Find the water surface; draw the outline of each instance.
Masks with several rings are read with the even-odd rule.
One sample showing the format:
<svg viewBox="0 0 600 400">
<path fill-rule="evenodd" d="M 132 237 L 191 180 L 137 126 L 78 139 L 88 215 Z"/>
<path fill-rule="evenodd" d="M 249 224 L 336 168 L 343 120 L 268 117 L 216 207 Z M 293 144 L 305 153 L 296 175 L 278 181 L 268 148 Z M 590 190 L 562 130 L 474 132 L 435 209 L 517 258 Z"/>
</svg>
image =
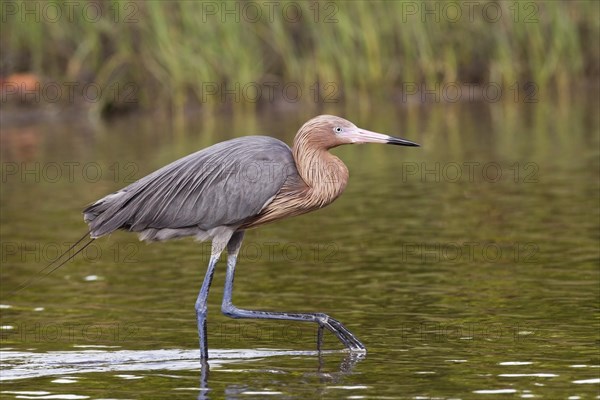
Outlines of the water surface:
<svg viewBox="0 0 600 400">
<path fill-rule="evenodd" d="M 209 300 L 209 336 L 212 361 L 208 395 L 215 398 L 597 398 L 600 378 L 599 331 L 599 128 L 597 99 L 575 99 L 561 103 L 543 99 L 535 104 L 496 103 L 413 106 L 383 104 L 367 112 L 334 108 L 326 111 L 347 116 L 365 128 L 406 137 L 424 145 L 420 149 L 378 145 L 342 147 L 334 151 L 348 166 L 352 177 L 344 195 L 327 209 L 248 232 L 239 260 L 233 301 L 242 307 L 273 310 L 327 312 L 347 325 L 368 347 L 366 359 L 350 360 L 334 337 L 326 334 L 326 353 L 319 357 L 315 351 L 315 326 L 296 323 L 230 320 L 219 313 L 225 265 L 219 264 Z M 179 157 L 222 140 L 246 134 L 270 134 L 290 143 L 298 127 L 315 112 L 298 110 L 290 112 L 192 118 L 186 127 L 172 127 L 163 116 L 131 116 L 96 125 L 78 120 L 2 128 L 2 252 L 0 324 L 3 398 L 170 398 L 196 398 L 200 390 L 194 302 L 208 262 L 209 246 L 188 240 L 146 245 L 124 231 L 96 241 L 88 250 L 45 279 L 11 297 L 7 294 L 86 232 L 80 213 L 84 206 Z"/>
</svg>

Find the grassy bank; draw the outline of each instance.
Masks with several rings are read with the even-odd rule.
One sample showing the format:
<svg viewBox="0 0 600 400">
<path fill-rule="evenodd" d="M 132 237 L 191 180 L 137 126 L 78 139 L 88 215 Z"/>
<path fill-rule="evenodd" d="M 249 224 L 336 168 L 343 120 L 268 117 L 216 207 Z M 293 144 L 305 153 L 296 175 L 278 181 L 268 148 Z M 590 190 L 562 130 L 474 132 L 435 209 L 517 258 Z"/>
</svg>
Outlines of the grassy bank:
<svg viewBox="0 0 600 400">
<path fill-rule="evenodd" d="M 397 91 L 436 90 L 436 85 L 456 82 L 474 84 L 494 83 L 506 87 L 522 87 L 532 81 L 537 88 L 553 87 L 562 90 L 599 75 L 599 39 L 600 35 L 599 4 L 594 1 L 487 2 L 381 1 L 316 2 L 288 1 L 242 3 L 189 1 L 51 2 L 9 2 L 2 4 L 2 53 L 0 71 L 5 79 L 18 72 L 31 72 L 43 81 L 71 85 L 75 93 L 67 101 L 88 101 L 92 110 L 163 107 L 181 110 L 188 104 L 216 107 L 250 108 L 273 102 L 315 104 L 334 101 L 366 102 L 373 96 L 387 96 Z"/>
</svg>

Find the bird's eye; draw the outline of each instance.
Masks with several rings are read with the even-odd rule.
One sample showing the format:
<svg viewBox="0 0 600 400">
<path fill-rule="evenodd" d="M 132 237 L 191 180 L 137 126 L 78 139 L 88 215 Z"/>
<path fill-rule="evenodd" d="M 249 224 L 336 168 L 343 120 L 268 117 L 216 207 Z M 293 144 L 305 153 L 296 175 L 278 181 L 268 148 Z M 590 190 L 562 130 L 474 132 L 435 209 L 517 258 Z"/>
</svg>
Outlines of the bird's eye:
<svg viewBox="0 0 600 400">
<path fill-rule="evenodd" d="M 334 132 L 339 133 L 340 133 L 344 130 L 340 127 L 335 127 L 334 130 Z"/>
</svg>

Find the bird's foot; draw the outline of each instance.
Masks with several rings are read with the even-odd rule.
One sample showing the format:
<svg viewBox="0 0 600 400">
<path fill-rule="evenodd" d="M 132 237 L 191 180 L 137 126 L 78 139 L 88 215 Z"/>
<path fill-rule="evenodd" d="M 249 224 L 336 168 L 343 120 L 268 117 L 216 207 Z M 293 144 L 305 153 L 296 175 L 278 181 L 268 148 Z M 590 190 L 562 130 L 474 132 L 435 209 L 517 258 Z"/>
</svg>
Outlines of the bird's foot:
<svg viewBox="0 0 600 400">
<path fill-rule="evenodd" d="M 334 334 L 351 352 L 357 353 L 366 354 L 366 347 L 340 322 L 330 317 L 326 314 L 316 314 L 317 322 L 319 325 L 317 336 L 317 348 L 320 353 L 322 345 L 322 334 L 323 328 L 326 328 Z"/>
</svg>

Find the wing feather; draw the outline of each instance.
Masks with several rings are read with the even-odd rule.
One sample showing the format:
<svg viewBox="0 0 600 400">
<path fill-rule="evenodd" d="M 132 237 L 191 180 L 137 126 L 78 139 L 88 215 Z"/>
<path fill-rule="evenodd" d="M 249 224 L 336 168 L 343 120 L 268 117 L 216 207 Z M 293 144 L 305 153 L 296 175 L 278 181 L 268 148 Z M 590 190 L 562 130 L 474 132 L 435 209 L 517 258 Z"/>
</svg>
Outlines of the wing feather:
<svg viewBox="0 0 600 400">
<path fill-rule="evenodd" d="M 135 182 L 121 190 L 101 199 L 84 210 L 84 216 L 93 237 L 100 237 L 121 228 L 139 232 L 149 229 L 181 229 L 193 227 L 205 230 L 224 225 L 231 226 L 241 225 L 245 220 L 258 214 L 280 190 L 287 178 L 287 171 L 295 171 L 291 150 L 286 144 L 274 138 L 263 136 L 248 136 L 219 143 L 178 160 Z M 248 177 L 249 168 L 253 169 L 256 173 Z"/>
</svg>

